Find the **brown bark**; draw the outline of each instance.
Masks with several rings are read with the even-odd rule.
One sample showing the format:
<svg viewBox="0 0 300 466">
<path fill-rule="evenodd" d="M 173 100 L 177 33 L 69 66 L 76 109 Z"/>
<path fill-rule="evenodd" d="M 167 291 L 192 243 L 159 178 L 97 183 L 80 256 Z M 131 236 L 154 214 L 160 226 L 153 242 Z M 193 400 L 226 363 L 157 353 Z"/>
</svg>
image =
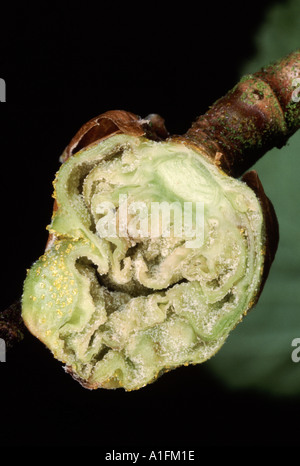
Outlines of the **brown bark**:
<svg viewBox="0 0 300 466">
<path fill-rule="evenodd" d="M 283 59 L 251 75 L 246 76 L 230 91 L 226 95 L 215 102 L 204 115 L 199 117 L 185 135 L 187 139 L 203 147 L 216 164 L 231 176 L 238 177 L 252 166 L 261 157 L 269 150 L 274 147 L 282 147 L 293 133 L 300 127 L 300 102 L 296 102 L 291 98 L 294 90 L 293 80 L 300 77 L 300 50 L 292 53 Z"/>
<path fill-rule="evenodd" d="M 93 118 L 81 127 L 72 139 L 64 151 L 61 157 L 61 161 L 64 162 L 71 156 L 80 150 L 95 142 L 113 135 L 122 133 L 134 136 L 146 136 L 151 139 L 157 140 L 166 138 L 168 133 L 164 125 L 164 121 L 162 117 L 156 114 L 151 114 L 143 119 L 133 113 L 121 110 L 111 110 Z"/>
</svg>

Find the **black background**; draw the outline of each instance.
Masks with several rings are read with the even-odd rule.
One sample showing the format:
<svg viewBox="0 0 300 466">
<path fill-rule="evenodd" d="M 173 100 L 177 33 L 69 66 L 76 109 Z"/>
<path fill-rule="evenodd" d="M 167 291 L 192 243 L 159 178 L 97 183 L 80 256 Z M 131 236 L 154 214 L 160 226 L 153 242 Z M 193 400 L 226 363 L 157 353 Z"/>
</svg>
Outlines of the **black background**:
<svg viewBox="0 0 300 466">
<path fill-rule="evenodd" d="M 219 97 L 225 94 L 239 80 L 241 65 L 255 53 L 254 36 L 264 17 L 269 2 L 229 3 L 226 7 L 209 1 L 207 5 L 193 2 L 121 4 L 100 2 L 81 5 L 65 2 L 56 8 L 51 4 L 30 7 L 26 4 L 5 9 L 2 19 L 0 51 L 0 76 L 6 80 L 8 102 L 0 104 L 1 210 L 1 241 L 2 249 L 1 306 L 3 310 L 21 296 L 26 270 L 42 253 L 47 237 L 46 225 L 50 222 L 52 207 L 52 181 L 59 166 L 59 155 L 80 126 L 93 117 L 108 110 L 124 109 L 142 116 L 157 112 L 164 117 L 170 134 L 183 134 L 194 119 Z M 0 367 L 1 387 L 0 446 L 96 446 L 103 452 L 123 447 L 132 450 L 147 447 L 174 448 L 234 445 L 243 446 L 298 445 L 300 400 L 282 400 L 250 391 L 230 391 L 206 369 L 205 365 L 180 368 L 163 376 L 153 384 L 134 392 L 98 390 L 90 391 L 83 388 L 62 370 L 61 365 L 40 342 L 27 334 L 25 340 L 7 353 L 7 362 Z"/>
</svg>

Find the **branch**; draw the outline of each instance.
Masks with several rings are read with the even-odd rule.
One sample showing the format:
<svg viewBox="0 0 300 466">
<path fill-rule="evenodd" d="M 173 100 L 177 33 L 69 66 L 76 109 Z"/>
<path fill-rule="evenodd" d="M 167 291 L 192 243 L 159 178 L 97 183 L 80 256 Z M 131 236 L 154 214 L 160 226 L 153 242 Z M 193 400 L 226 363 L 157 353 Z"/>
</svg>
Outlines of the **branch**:
<svg viewBox="0 0 300 466">
<path fill-rule="evenodd" d="M 295 89 L 295 79 L 300 77 L 300 49 L 273 64 L 251 75 L 245 75 L 236 86 L 224 96 L 215 102 L 206 113 L 198 118 L 187 132 L 185 137 L 204 148 L 217 165 L 232 176 L 238 177 L 248 169 L 268 151 L 274 147 L 280 148 L 286 144 L 289 137 L 300 128 L 300 103 L 293 96 Z"/>
</svg>

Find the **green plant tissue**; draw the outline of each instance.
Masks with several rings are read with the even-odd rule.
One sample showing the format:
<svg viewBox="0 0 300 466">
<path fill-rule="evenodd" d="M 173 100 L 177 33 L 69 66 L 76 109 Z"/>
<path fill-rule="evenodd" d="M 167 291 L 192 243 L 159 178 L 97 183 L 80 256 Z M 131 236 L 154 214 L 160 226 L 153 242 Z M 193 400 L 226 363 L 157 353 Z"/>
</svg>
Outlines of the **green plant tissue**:
<svg viewBox="0 0 300 466">
<path fill-rule="evenodd" d="M 300 165 L 300 131 L 298 131 L 282 149 L 274 149 L 267 153 L 253 168 L 257 170 L 267 195 L 273 202 L 278 218 L 280 230 L 279 248 L 268 279 L 258 304 L 235 330 L 220 351 L 207 364 L 213 373 L 231 389 L 254 389 L 258 391 L 281 396 L 300 396 L 300 363 L 292 360 L 293 347 L 291 342 L 296 338 L 300 338 L 300 218 L 299 187 Z M 241 75 L 254 72 L 263 66 L 288 54 L 300 46 L 300 1 L 291 0 L 280 4 L 275 4 L 267 11 L 263 24 L 257 32 L 254 39 L 257 52 L 253 58 L 242 67 Z"/>
</svg>

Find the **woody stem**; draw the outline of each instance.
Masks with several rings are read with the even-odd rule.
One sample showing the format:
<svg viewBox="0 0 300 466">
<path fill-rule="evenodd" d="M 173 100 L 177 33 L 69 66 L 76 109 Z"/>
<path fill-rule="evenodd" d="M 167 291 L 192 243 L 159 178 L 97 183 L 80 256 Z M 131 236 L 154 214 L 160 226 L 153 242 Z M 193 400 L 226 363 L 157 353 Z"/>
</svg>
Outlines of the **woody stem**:
<svg viewBox="0 0 300 466">
<path fill-rule="evenodd" d="M 217 165 L 232 176 L 238 177 L 250 167 L 271 148 L 285 145 L 290 136 L 300 127 L 300 103 L 297 97 L 297 82 L 299 88 L 300 68 L 300 49 L 273 64 L 253 74 L 244 76 L 238 84 L 224 96 L 215 102 L 204 115 L 199 117 L 184 136 L 190 140 L 203 147 Z"/>
</svg>

